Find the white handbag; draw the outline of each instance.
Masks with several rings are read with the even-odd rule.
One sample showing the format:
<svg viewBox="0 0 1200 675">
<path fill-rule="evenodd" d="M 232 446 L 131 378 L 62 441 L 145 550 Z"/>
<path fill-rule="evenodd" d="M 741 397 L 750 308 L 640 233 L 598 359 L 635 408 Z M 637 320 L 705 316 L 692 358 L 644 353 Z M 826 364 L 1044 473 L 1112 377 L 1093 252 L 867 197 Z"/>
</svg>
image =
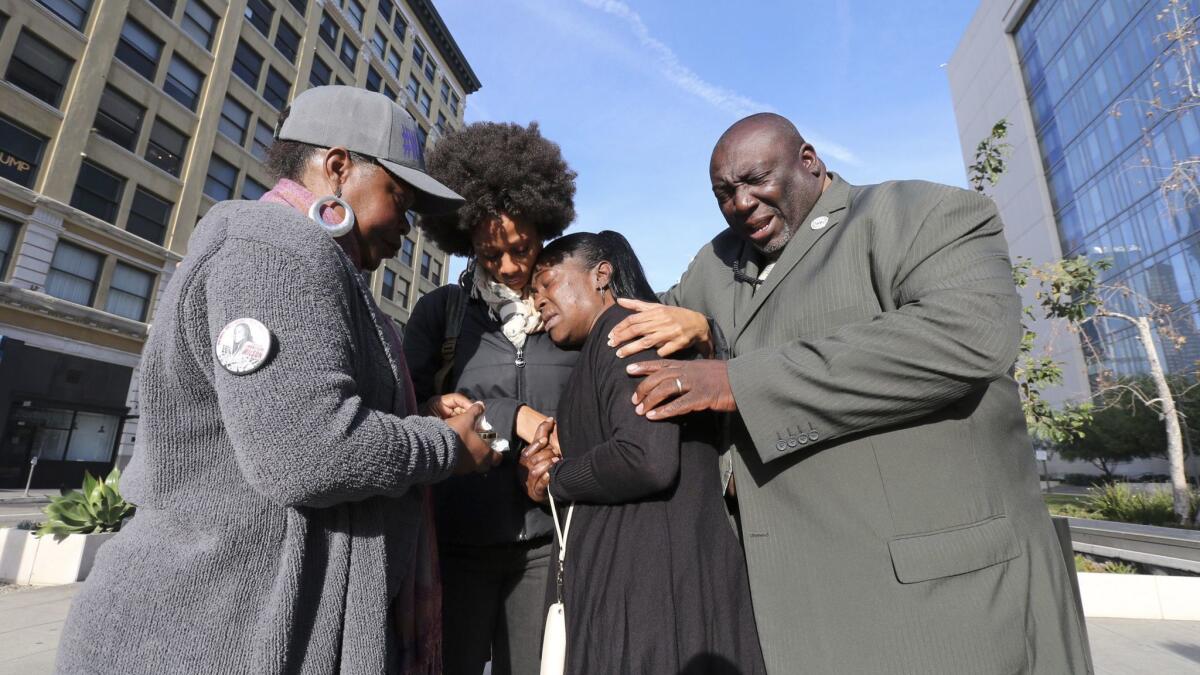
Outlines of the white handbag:
<svg viewBox="0 0 1200 675">
<path fill-rule="evenodd" d="M 556 601 L 550 607 L 547 614 L 541 656 L 540 675 L 563 675 L 565 668 L 566 644 L 566 635 L 565 614 L 563 598 L 563 573 L 566 550 L 567 538 L 573 514 L 574 503 L 569 508 L 565 525 L 560 527 L 554 499 L 548 488 L 547 492 L 550 504 L 559 546 L 556 571 Z"/>
</svg>

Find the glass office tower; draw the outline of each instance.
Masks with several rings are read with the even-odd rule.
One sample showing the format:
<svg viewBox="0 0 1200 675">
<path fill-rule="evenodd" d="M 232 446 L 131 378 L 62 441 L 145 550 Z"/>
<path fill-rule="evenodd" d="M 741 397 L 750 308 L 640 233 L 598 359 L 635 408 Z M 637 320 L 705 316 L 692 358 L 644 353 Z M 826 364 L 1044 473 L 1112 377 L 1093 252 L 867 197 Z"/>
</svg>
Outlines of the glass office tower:
<svg viewBox="0 0 1200 675">
<path fill-rule="evenodd" d="M 1033 0 L 1017 24 L 1013 36 L 1064 258 L 1084 254 L 1093 259 L 1110 258 L 1115 263 L 1105 278 L 1121 282 L 1153 301 L 1174 307 L 1173 325 L 1187 340 L 1181 348 L 1163 344 L 1166 366 L 1175 374 L 1195 373 L 1200 355 L 1200 208 L 1181 199 L 1166 199 L 1159 188 L 1176 161 L 1200 155 L 1200 122 L 1194 113 L 1148 115 L 1156 98 L 1165 109 L 1174 107 L 1182 71 L 1165 35 L 1172 22 L 1158 18 L 1165 2 L 1134 0 Z M 1146 361 L 1130 326 L 1113 320 L 1090 331 L 1105 368 L 1119 376 L 1144 372 Z M 1114 308 L 1134 312 L 1131 301 L 1119 297 Z M 1088 369 L 1094 377 L 1099 369 L 1094 365 Z"/>
</svg>

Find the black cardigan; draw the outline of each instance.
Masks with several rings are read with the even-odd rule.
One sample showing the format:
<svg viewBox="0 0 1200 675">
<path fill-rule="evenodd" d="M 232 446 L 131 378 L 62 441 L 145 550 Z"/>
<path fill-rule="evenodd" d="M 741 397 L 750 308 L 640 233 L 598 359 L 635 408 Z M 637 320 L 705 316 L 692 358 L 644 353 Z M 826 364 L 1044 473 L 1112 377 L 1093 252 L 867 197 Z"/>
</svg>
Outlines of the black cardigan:
<svg viewBox="0 0 1200 675">
<path fill-rule="evenodd" d="M 484 474 L 453 477 L 434 486 L 439 541 L 456 545 L 495 545 L 548 537 L 554 529 L 546 509 L 529 500 L 517 475 L 517 459 L 524 444 L 515 434 L 516 411 L 524 404 L 545 415 L 554 415 L 564 388 L 577 359 L 579 351 L 559 349 L 544 332 L 528 336 L 523 351 L 523 365 L 517 365 L 517 351 L 482 301 L 468 300 L 450 377 L 456 391 L 486 404 L 486 417 L 500 436 L 509 438 L 510 448 L 501 465 Z M 406 329 L 404 349 L 419 403 L 434 395 L 434 377 L 441 366 L 441 349 L 444 341 L 447 299 L 450 293 L 449 286 L 438 289 L 418 300 Z"/>
</svg>

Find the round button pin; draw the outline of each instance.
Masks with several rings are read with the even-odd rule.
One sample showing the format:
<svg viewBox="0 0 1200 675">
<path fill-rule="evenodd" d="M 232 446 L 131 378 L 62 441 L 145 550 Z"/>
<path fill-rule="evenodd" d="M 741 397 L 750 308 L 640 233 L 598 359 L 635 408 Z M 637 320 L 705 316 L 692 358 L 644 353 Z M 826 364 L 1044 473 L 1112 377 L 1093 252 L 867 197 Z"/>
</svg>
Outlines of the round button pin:
<svg viewBox="0 0 1200 675">
<path fill-rule="evenodd" d="M 813 220 L 810 225 L 812 230 L 820 230 L 827 226 L 829 222 L 829 218 L 826 216 L 821 216 Z"/>
<path fill-rule="evenodd" d="M 263 366 L 270 355 L 273 337 L 269 330 L 260 321 L 250 318 L 240 318 L 230 322 L 220 331 L 214 348 L 219 364 L 229 372 L 238 375 L 246 375 L 254 372 Z"/>
</svg>

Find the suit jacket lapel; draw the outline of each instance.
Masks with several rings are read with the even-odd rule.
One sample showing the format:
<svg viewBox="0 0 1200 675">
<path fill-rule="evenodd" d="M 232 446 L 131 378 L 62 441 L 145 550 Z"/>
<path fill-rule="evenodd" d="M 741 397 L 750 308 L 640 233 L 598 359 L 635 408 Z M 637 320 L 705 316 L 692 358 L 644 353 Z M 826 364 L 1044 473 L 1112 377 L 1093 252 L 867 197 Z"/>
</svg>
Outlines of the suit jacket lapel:
<svg viewBox="0 0 1200 675">
<path fill-rule="evenodd" d="M 831 172 L 832 182 L 820 197 L 785 249 L 765 281 L 754 293 L 748 309 L 744 313 L 739 309 L 737 313 L 737 333 L 734 340 L 741 335 L 767 299 L 779 286 L 783 280 L 824 234 L 836 226 L 847 211 L 850 188 L 849 184 Z M 820 218 L 827 219 L 822 226 Z M 750 284 L 739 284 L 746 287 Z"/>
</svg>

